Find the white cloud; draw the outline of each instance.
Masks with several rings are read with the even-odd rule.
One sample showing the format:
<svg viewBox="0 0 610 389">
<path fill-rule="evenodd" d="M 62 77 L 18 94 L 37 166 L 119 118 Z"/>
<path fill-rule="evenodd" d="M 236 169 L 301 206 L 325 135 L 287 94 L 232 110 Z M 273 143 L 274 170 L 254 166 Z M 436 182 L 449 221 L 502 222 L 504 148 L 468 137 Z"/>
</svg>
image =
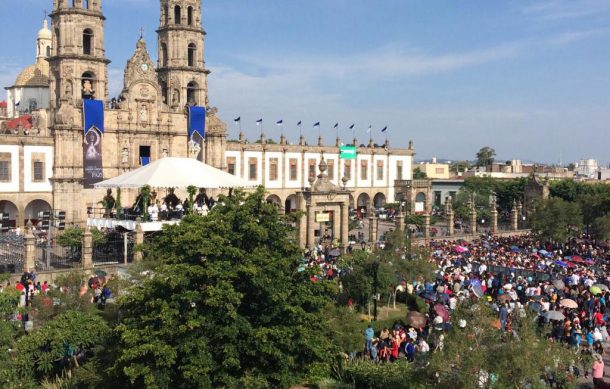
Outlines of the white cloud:
<svg viewBox="0 0 610 389">
<path fill-rule="evenodd" d="M 610 13 L 610 1 L 606 0 L 536 0 L 529 5 L 522 7 L 522 12 L 527 15 L 544 20 L 557 20 L 606 15 Z"/>
<path fill-rule="evenodd" d="M 583 40 L 590 38 L 593 38 L 601 36 L 606 35 L 610 32 L 610 29 L 606 28 L 601 28 L 599 29 L 593 29 L 578 31 L 570 31 L 559 34 L 553 38 L 550 39 L 550 43 L 556 45 L 561 46 L 571 44 Z"/>
</svg>

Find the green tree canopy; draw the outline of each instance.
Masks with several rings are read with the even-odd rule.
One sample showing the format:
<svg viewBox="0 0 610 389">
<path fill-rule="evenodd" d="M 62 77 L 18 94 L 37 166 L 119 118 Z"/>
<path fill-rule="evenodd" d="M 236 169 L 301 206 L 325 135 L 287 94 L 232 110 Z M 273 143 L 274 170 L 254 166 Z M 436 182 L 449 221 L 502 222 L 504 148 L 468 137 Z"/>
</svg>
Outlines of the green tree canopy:
<svg viewBox="0 0 610 389">
<path fill-rule="evenodd" d="M 120 336 L 120 350 L 115 369 L 137 387 L 159 388 L 171 386 L 177 388 L 233 387 L 287 387 L 301 380 L 318 363 L 330 361 L 338 352 L 327 335 L 327 325 L 322 315 L 335 291 L 328 282 L 311 282 L 306 272 L 297 272 L 301 256 L 298 246 L 287 237 L 288 225 L 281 220 L 275 206 L 265 202 L 264 191 L 260 189 L 248 196 L 237 190 L 231 197 L 220 197 L 217 206 L 205 217 L 190 215 L 183 219 L 180 225 L 169 227 L 145 249 L 150 258 L 161 262 L 151 277 L 130 289 L 120 302 L 124 316 L 117 329 Z"/>
<path fill-rule="evenodd" d="M 560 198 L 549 198 L 538 203 L 533 214 L 530 217 L 530 225 L 532 230 L 544 239 L 558 242 L 562 242 L 569 238 L 579 234 L 583 224 L 583 217 L 580 208 L 578 204 L 565 201 Z"/>
<path fill-rule="evenodd" d="M 476 155 L 476 165 L 479 166 L 486 166 L 491 164 L 494 162 L 494 158 L 496 154 L 495 150 L 489 146 L 485 146 L 478 151 Z"/>
<path fill-rule="evenodd" d="M 426 173 L 422 171 L 420 167 L 416 167 L 413 171 L 413 179 L 424 179 L 428 178 Z"/>
</svg>

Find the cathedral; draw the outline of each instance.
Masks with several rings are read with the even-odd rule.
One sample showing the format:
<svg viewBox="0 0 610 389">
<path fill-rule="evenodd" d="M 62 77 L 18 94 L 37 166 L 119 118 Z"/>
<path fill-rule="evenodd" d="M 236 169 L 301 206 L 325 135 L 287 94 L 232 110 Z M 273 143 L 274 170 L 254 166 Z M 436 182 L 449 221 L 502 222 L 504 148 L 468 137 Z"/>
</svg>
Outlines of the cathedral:
<svg viewBox="0 0 610 389">
<path fill-rule="evenodd" d="M 35 218 L 41 209 L 65 210 L 68 222 L 80 223 L 86 220 L 88 207 L 94 207 L 103 196 L 103 192 L 92 188 L 95 183 L 121 174 L 167 156 L 196 158 L 210 165 L 236 175 L 268 189 L 270 199 L 287 211 L 296 209 L 295 193 L 311 184 L 307 178 L 316 174 L 316 167 L 323 156 L 327 160 L 332 181 L 353 188 L 352 207 L 381 206 L 387 201 L 394 201 L 394 180 L 410 180 L 413 149 L 390 149 L 388 144 L 360 144 L 357 159 L 344 161 L 339 158 L 340 139 L 332 145 L 324 145 L 321 136 L 316 145 L 308 145 L 302 138 L 298 144 L 289 144 L 283 136 L 278 142 L 267 141 L 263 134 L 257 142 L 249 143 L 241 133 L 239 140 L 227 142 L 227 129 L 208 100 L 208 74 L 204 59 L 205 32 L 202 26 L 202 0 L 159 0 L 160 24 L 157 33 L 157 62 L 153 61 L 142 36 L 135 44 L 135 51 L 125 66 L 123 88 L 119 96 L 111 97 L 108 90 L 108 60 L 104 49 L 105 35 L 102 0 L 53 0 L 50 30 L 45 17 L 43 28 L 38 34 L 36 64 L 25 69 L 7 91 L 8 120 L 3 123 L 0 132 L 0 213 L 7 215 L 15 227 Z M 204 124 L 203 134 L 192 130 L 194 119 L 200 117 Z M 127 205 L 136 194 L 125 191 L 123 204 Z"/>
</svg>

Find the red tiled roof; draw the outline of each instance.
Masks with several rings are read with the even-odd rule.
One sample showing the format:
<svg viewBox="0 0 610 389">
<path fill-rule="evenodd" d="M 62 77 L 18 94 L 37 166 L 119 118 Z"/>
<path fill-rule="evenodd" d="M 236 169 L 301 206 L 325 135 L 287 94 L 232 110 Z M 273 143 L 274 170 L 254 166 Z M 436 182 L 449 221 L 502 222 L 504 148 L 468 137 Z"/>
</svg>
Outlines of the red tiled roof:
<svg viewBox="0 0 610 389">
<path fill-rule="evenodd" d="M 15 129 L 19 127 L 21 125 L 22 128 L 27 129 L 31 129 L 32 127 L 32 116 L 28 114 L 27 114 L 20 117 L 10 120 L 6 121 L 6 128 L 9 129 Z"/>
<path fill-rule="evenodd" d="M 5 101 L 0 101 L 0 108 L 7 108 L 7 102 Z"/>
</svg>

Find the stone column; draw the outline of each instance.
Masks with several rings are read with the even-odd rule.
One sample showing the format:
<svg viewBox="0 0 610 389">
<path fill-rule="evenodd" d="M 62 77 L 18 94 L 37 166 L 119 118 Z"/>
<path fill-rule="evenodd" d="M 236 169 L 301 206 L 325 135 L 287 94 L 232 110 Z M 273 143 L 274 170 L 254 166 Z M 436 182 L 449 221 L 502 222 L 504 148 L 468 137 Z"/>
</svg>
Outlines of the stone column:
<svg viewBox="0 0 610 389">
<path fill-rule="evenodd" d="M 349 201 L 341 205 L 341 236 L 340 245 L 344 253 L 346 252 L 349 244 Z"/>
<path fill-rule="evenodd" d="M 307 246 L 310 250 L 314 248 L 315 238 L 315 226 L 314 228 L 316 207 L 309 205 L 307 207 Z"/>
<path fill-rule="evenodd" d="M 305 249 L 307 244 L 307 210 L 304 196 L 300 193 L 297 198 L 297 212 L 300 212 L 301 214 L 298 221 L 298 235 L 299 245 L 301 249 Z"/>
<path fill-rule="evenodd" d="M 93 267 L 93 261 L 92 257 L 93 249 L 93 243 L 92 234 L 89 226 L 87 226 L 83 234 L 82 243 L 82 265 L 84 269 L 89 269 Z"/>
<path fill-rule="evenodd" d="M 375 244 L 377 241 L 377 218 L 373 210 L 369 215 L 369 242 Z"/>
<path fill-rule="evenodd" d="M 402 211 L 399 211 L 395 218 L 395 227 L 397 231 L 403 231 L 405 227 L 404 224 L 404 219 L 405 219 L 404 215 Z"/>
<path fill-rule="evenodd" d="M 431 217 L 429 213 L 425 213 L 423 216 L 424 220 L 424 235 L 425 239 L 430 239 L 431 235 L 431 229 L 430 225 L 431 221 Z"/>
<path fill-rule="evenodd" d="M 451 209 L 451 211 L 447 212 L 446 216 L 447 218 L 447 236 L 452 237 L 455 235 L 454 226 L 455 223 L 454 218 L 454 213 Z"/>
<path fill-rule="evenodd" d="M 142 227 L 140 223 L 136 223 L 135 236 L 135 242 L 134 242 L 137 247 L 141 247 L 144 243 L 144 233 Z M 139 262 L 143 260 L 143 253 L 140 249 L 134 253 L 134 262 Z"/>
<path fill-rule="evenodd" d="M 523 213 L 523 205 L 521 202 L 517 202 L 517 219 L 516 230 L 519 230 L 519 226 L 520 220 L 522 216 L 521 216 Z"/>
<path fill-rule="evenodd" d="M 511 230 L 513 231 L 517 231 L 518 229 L 518 214 L 516 202 L 513 202 L 513 206 L 511 210 Z"/>
<path fill-rule="evenodd" d="M 469 217 L 470 215 L 470 225 L 471 235 L 476 235 L 477 233 L 477 215 L 476 208 L 475 210 L 474 207 L 470 210 Z"/>
<path fill-rule="evenodd" d="M 497 234 L 498 230 L 498 212 L 496 208 L 494 207 L 493 206 L 491 213 L 491 229 L 490 231 L 492 235 L 493 235 Z"/>
<path fill-rule="evenodd" d="M 23 267 L 23 271 L 27 272 L 35 270 L 35 263 L 36 245 L 35 247 L 36 240 L 32 232 L 32 228 L 28 226 L 26 230 L 25 241 L 25 245 L 24 247 L 25 251 Z"/>
</svg>

